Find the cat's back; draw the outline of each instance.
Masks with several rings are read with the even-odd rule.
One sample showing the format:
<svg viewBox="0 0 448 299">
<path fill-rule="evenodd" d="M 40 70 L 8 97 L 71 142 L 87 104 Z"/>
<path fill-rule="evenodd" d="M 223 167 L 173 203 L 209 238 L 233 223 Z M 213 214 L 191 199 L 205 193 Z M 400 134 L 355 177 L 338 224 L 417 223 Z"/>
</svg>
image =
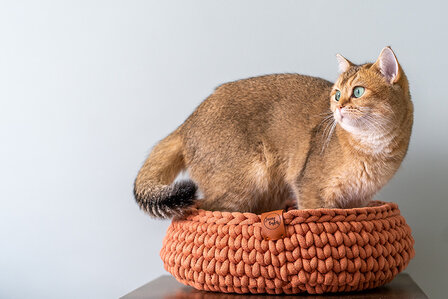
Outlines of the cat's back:
<svg viewBox="0 0 448 299">
<path fill-rule="evenodd" d="M 223 99 L 228 98 L 225 95 L 233 96 L 238 95 L 251 98 L 257 98 L 262 101 L 270 99 L 273 100 L 278 100 L 279 97 L 284 97 L 293 94 L 298 95 L 297 92 L 303 95 L 298 97 L 306 97 L 307 94 L 312 94 L 314 95 L 332 87 L 333 83 L 321 78 L 311 76 L 292 73 L 287 73 L 283 74 L 273 74 L 247 78 L 225 83 L 217 87 L 214 94 L 224 95 Z"/>
<path fill-rule="evenodd" d="M 186 122 L 186 125 L 199 123 L 219 126 L 228 123 L 240 126 L 248 126 L 255 130 L 262 129 L 271 122 L 273 117 L 281 115 L 308 113 L 328 108 L 329 94 L 333 83 L 321 78 L 304 75 L 286 73 L 288 74 L 274 74 L 248 78 L 222 84 L 205 100 L 199 105 Z"/>
</svg>

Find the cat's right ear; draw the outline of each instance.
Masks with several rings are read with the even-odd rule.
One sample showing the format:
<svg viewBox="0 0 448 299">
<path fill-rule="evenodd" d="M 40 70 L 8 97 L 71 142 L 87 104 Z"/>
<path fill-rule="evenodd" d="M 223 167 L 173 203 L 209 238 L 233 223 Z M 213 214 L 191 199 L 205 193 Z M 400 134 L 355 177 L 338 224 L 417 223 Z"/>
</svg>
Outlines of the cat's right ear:
<svg viewBox="0 0 448 299">
<path fill-rule="evenodd" d="M 341 55 L 340 54 L 336 54 L 336 58 L 338 62 L 339 72 L 341 73 L 345 72 L 352 66 L 354 66 L 354 64 Z"/>
<path fill-rule="evenodd" d="M 393 51 L 390 47 L 385 47 L 381 52 L 379 57 L 377 61 L 372 65 L 377 68 L 386 79 L 389 83 L 393 84 L 398 82 L 400 78 L 401 74 L 401 69 L 397 59 Z"/>
</svg>

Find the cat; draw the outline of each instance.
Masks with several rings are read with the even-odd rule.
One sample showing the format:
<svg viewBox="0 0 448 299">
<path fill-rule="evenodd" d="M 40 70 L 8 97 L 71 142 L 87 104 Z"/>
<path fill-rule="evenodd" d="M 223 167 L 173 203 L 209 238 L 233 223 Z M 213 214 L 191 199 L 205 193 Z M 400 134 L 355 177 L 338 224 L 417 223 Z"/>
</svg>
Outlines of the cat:
<svg viewBox="0 0 448 299">
<path fill-rule="evenodd" d="M 134 185 L 134 195 L 141 208 L 153 217 L 166 218 L 185 215 L 192 207 L 212 210 L 260 213 L 284 208 L 292 198 L 300 209 L 361 207 L 367 204 L 378 190 L 386 184 L 396 172 L 407 152 L 413 123 L 413 105 L 411 100 L 408 81 L 391 47 L 386 47 L 381 52 L 376 62 L 357 65 L 337 54 L 340 74 L 335 84 L 320 78 L 296 74 L 276 74 L 250 78 L 221 85 L 205 100 L 197 108 L 182 125 L 155 146 L 139 172 Z M 187 169 L 191 180 L 173 182 L 179 173 Z M 203 198 L 197 199 L 198 188 L 203 193 Z"/>
</svg>

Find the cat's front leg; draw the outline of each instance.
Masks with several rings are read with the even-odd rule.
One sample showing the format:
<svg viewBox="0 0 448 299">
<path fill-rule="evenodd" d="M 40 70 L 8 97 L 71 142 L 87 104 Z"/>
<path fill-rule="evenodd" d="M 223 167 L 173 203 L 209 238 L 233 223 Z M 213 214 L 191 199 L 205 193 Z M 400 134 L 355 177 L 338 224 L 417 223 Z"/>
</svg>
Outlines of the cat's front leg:
<svg viewBox="0 0 448 299">
<path fill-rule="evenodd" d="M 365 199 L 360 200 L 352 196 L 353 195 L 343 193 L 339 186 L 331 187 L 324 187 L 320 186 L 314 182 L 311 181 L 306 184 L 303 184 L 301 188 L 295 187 L 294 192 L 297 196 L 299 209 L 307 209 L 330 208 L 330 209 L 337 208 L 347 208 L 360 207 L 365 200 Z"/>
<path fill-rule="evenodd" d="M 316 188 L 314 188 L 309 186 L 307 187 L 295 186 L 292 188 L 294 193 L 297 200 L 297 205 L 298 209 L 315 209 L 324 207 L 323 204 L 324 206 L 322 199 L 319 195 Z"/>
<path fill-rule="evenodd" d="M 354 191 L 344 191 L 344 189 L 339 187 L 330 187 L 332 188 L 327 188 L 323 190 L 319 195 L 322 200 L 322 208 L 340 208 L 344 209 L 364 207 L 368 205 L 373 196 L 364 194 L 361 195 Z"/>
</svg>

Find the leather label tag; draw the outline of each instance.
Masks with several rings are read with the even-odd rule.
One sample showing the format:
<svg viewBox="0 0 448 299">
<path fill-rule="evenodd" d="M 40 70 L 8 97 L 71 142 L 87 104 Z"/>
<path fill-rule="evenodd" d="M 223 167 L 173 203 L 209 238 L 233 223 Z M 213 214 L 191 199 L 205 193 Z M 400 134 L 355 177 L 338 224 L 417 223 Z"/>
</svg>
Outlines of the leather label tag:
<svg viewBox="0 0 448 299">
<path fill-rule="evenodd" d="M 272 211 L 261 214 L 261 220 L 262 234 L 265 240 L 277 240 L 285 237 L 286 233 L 283 218 L 283 210 L 275 210 L 277 211 Z"/>
</svg>

